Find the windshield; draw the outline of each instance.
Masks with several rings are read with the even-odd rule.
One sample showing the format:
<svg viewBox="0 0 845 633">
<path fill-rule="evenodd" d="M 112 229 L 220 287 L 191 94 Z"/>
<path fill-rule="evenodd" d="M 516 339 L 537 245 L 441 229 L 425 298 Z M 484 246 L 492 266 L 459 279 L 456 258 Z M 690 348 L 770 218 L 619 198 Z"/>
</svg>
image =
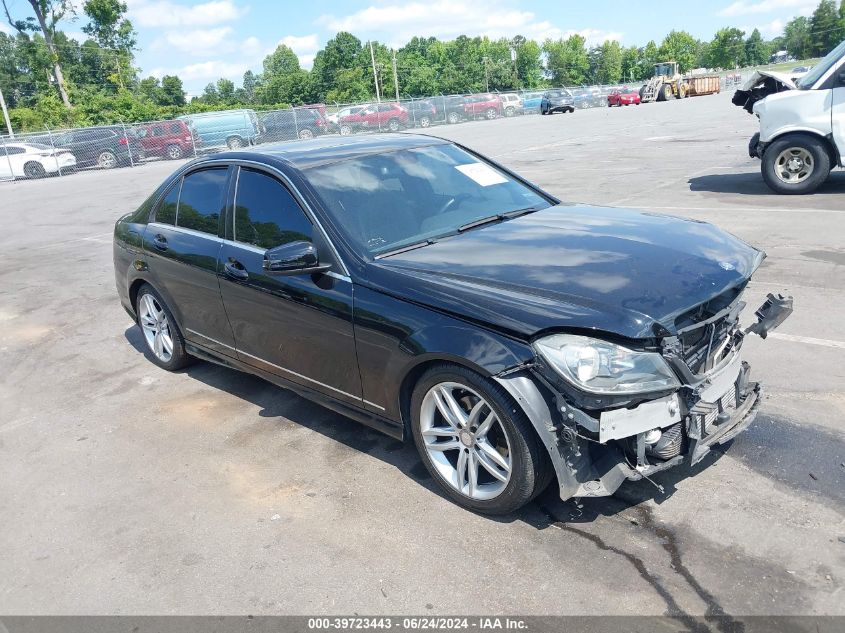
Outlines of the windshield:
<svg viewBox="0 0 845 633">
<path fill-rule="evenodd" d="M 522 183 L 456 146 L 444 144 L 371 155 L 307 169 L 305 175 L 318 194 L 335 224 L 358 247 L 371 256 L 376 256 L 405 246 L 471 229 L 467 226 L 483 219 L 521 211 L 550 207 L 550 202 Z"/>
<path fill-rule="evenodd" d="M 843 41 L 817 64 L 813 67 L 809 73 L 797 81 L 797 88 L 804 90 L 811 89 L 815 83 L 817 83 L 820 78 L 845 55 L 845 41 Z"/>
</svg>

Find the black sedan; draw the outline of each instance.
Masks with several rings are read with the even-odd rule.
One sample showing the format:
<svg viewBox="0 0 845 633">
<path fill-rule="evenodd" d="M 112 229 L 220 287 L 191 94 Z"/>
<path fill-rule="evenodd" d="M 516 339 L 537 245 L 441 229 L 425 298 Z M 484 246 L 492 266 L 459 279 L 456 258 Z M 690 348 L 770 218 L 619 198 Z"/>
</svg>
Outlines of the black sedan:
<svg viewBox="0 0 845 633">
<path fill-rule="evenodd" d="M 114 261 L 119 300 L 144 333 L 150 360 L 166 370 L 177 370 L 197 357 L 246 371 L 293 390 L 397 438 L 414 440 L 425 465 L 450 499 L 476 511 L 500 514 L 518 509 L 556 479 L 561 498 L 610 495 L 627 479 L 639 479 L 684 461 L 695 462 L 750 424 L 761 394 L 741 356 L 742 339 L 750 330 L 764 335 L 791 312 L 791 300 L 772 296 L 758 312 L 759 323 L 743 331 L 739 325 L 742 292 L 765 254 L 709 224 L 628 210 L 567 205 L 506 169 L 459 145 L 428 137 L 398 134 L 352 138 L 328 137 L 206 157 L 187 164 L 165 181 L 136 211 L 121 218 L 115 226 Z"/>
<path fill-rule="evenodd" d="M 542 115 L 553 114 L 557 112 L 567 113 L 571 113 L 575 112 L 575 99 L 571 93 L 565 90 L 548 90 L 543 94 L 540 107 L 540 111 Z"/>
</svg>

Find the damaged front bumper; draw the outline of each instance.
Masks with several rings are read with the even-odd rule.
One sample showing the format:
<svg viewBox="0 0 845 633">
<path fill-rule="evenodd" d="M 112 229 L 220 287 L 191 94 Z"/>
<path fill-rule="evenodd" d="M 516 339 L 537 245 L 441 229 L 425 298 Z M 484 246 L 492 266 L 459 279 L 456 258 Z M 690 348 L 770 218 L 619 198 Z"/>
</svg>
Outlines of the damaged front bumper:
<svg viewBox="0 0 845 633">
<path fill-rule="evenodd" d="M 756 417 L 761 399 L 761 386 L 750 380 L 750 368 L 742 358 L 739 344 L 729 355 L 704 374 L 696 376 L 688 372 L 679 372 L 683 377 L 683 387 L 676 392 L 630 406 L 592 412 L 575 406 L 558 382 L 550 379 L 549 369 L 539 362 L 495 378 L 522 406 L 549 451 L 557 476 L 561 498 L 606 496 L 614 493 L 625 480 L 649 479 L 655 473 L 686 463 L 691 466 L 701 461 L 712 449 L 730 441 L 749 426 Z M 746 330 L 763 336 L 782 322 L 791 312 L 791 299 L 771 295 L 757 312 L 758 322 Z"/>
</svg>

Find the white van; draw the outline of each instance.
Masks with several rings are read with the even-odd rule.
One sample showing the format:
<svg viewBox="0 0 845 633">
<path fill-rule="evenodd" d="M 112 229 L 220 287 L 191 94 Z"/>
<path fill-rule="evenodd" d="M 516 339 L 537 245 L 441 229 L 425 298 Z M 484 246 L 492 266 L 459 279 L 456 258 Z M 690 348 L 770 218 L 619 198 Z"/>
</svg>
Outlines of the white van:
<svg viewBox="0 0 845 633">
<path fill-rule="evenodd" d="M 789 194 L 810 194 L 828 179 L 832 167 L 845 167 L 845 40 L 805 75 L 796 80 L 786 75 L 759 70 L 738 94 L 747 99 L 746 104 L 760 120 L 760 132 L 753 137 L 749 146 L 749 154 L 762 160 L 762 176 L 769 187 L 778 193 Z"/>
</svg>

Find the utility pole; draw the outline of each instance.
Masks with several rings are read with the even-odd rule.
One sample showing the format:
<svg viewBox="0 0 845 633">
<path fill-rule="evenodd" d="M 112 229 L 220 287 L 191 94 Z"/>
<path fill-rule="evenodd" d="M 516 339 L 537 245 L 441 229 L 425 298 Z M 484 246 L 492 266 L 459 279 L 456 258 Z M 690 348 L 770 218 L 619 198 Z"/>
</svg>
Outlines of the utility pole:
<svg viewBox="0 0 845 633">
<path fill-rule="evenodd" d="M 486 92 L 490 93 L 489 92 L 489 67 L 488 65 L 490 60 L 488 56 L 483 56 L 483 60 L 485 72 L 485 76 Z"/>
<path fill-rule="evenodd" d="M 5 122 L 10 138 L 14 139 L 14 134 L 12 129 L 6 103 L 1 88 L 0 90 L 0 107 L 2 110 Z"/>
<path fill-rule="evenodd" d="M 380 93 L 378 77 L 374 55 L 374 52 L 372 43 L 370 40 L 369 45 L 371 54 L 371 58 L 374 80 L 377 102 L 381 101 Z"/>
<path fill-rule="evenodd" d="M 392 49 L 392 63 L 393 75 L 395 91 L 396 100 L 399 101 L 400 99 L 399 89 L 398 82 L 397 67 L 396 54 L 395 49 Z"/>
</svg>

